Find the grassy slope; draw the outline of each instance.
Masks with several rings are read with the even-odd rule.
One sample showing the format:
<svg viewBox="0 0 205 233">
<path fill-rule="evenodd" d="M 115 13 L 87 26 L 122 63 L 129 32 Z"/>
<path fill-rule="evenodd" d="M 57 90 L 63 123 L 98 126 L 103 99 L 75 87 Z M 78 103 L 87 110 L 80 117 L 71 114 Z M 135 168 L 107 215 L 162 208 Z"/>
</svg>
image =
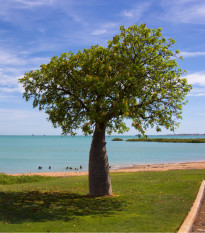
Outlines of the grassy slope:
<svg viewBox="0 0 205 233">
<path fill-rule="evenodd" d="M 153 172 L 125 173 L 116 173 L 112 175 L 113 192 L 118 195 L 113 197 L 91 198 L 86 198 L 84 195 L 88 193 L 87 184 L 87 177 L 45 178 L 36 181 L 32 183 L 28 183 L 28 179 L 24 183 L 5 185 L 0 185 L 0 228 L 2 232 L 44 232 L 48 231 L 63 232 L 95 231 L 120 232 L 158 232 L 175 232 L 183 221 L 189 210 L 199 188 L 201 182 L 205 177 L 205 170 L 185 170 L 183 171 Z"/>
<path fill-rule="evenodd" d="M 12 177 L 4 174 L 0 174 L 0 185 L 8 185 L 15 184 L 28 183 L 32 183 L 46 181 L 54 179 L 51 177 L 44 177 L 35 175 L 33 176 L 24 176 L 26 175 L 18 176 L 14 176 Z"/>
</svg>

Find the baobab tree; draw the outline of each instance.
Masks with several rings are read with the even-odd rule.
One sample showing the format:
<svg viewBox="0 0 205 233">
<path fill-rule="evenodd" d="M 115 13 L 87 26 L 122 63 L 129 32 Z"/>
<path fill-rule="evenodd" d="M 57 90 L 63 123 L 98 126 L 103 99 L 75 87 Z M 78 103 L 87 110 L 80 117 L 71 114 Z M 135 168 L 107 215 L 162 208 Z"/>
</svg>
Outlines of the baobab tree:
<svg viewBox="0 0 205 233">
<path fill-rule="evenodd" d="M 83 133 L 87 135 L 93 134 L 89 157 L 89 195 L 94 196 L 112 195 L 112 192 L 105 138 L 106 131 L 109 134 L 113 132 L 122 133 L 128 130 L 124 119 L 132 119 L 132 124 L 141 134 L 145 134 L 147 127 L 155 127 L 158 132 L 163 126 L 167 129 L 174 130 L 179 124 L 178 120 L 181 119 L 182 107 L 186 102 L 185 97 L 191 88 L 186 79 L 182 77 L 184 73 L 178 66 L 177 62 L 179 52 L 173 50 L 174 40 L 165 38 L 162 34 L 161 29 L 150 29 L 144 24 L 134 25 L 126 29 L 123 25 L 120 28 L 120 34 L 113 37 L 113 39 L 108 41 L 106 48 L 98 45 L 79 51 L 75 54 L 71 52 L 63 53 L 60 57 L 54 56 L 49 63 L 41 65 L 40 69 L 26 73 L 24 77 L 19 80 L 23 85 L 25 89 L 24 95 L 25 100 L 33 100 L 33 107 L 39 107 L 39 110 L 44 110 L 48 115 L 48 120 L 52 122 L 53 126 L 62 128 L 62 133 L 74 135 L 77 129 L 81 128 Z"/>
</svg>

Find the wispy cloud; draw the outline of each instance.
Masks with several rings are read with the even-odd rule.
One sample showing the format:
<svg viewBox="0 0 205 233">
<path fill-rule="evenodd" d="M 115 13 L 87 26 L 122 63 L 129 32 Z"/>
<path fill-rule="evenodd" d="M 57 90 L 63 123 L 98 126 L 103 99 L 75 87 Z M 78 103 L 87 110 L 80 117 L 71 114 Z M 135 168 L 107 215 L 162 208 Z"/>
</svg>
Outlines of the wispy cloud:
<svg viewBox="0 0 205 233">
<path fill-rule="evenodd" d="M 11 22 L 15 24 L 19 21 L 23 22 L 22 21 L 23 16 L 19 11 L 23 10 L 27 10 L 30 8 L 32 11 L 32 8 L 37 7 L 48 6 L 52 4 L 53 2 L 53 0 L 10 0 L 8 1 L 0 0 L 0 6 L 1 4 L 0 13 L 0 17 L 5 21 Z M 27 17 L 27 21 L 28 19 L 30 17 Z"/>
<path fill-rule="evenodd" d="M 190 83 L 195 85 L 204 86 L 205 88 L 205 72 L 195 72 L 197 73 L 193 73 L 186 76 L 186 77 L 189 82 Z"/>
<path fill-rule="evenodd" d="M 133 6 L 131 7 L 127 7 L 127 9 L 124 9 L 117 13 L 116 14 L 113 18 L 117 18 L 115 19 L 117 20 L 114 19 L 113 22 L 108 22 L 106 24 L 104 20 L 102 24 L 98 23 L 94 26 L 90 34 L 92 35 L 90 36 L 112 35 L 113 35 L 118 32 L 120 25 L 126 25 L 126 24 L 130 26 L 131 25 L 142 18 L 143 18 L 144 14 L 149 10 L 152 4 L 152 1 L 150 0 L 151 1 L 142 2 L 138 2 L 138 4 L 131 5 Z"/>
<path fill-rule="evenodd" d="M 194 57 L 202 56 L 205 56 L 205 52 L 182 52 L 179 54 L 185 58 Z"/>
<path fill-rule="evenodd" d="M 4 93 L 0 94 L 0 104 L 4 103 L 11 104 L 15 104 L 13 103 L 17 104 L 20 104 L 24 101 L 22 97 L 22 96 L 17 95 L 9 93 Z"/>
<path fill-rule="evenodd" d="M 7 120 L 7 121 L 10 120 L 27 119 L 35 119 L 38 118 L 36 117 L 41 118 L 43 114 L 45 117 L 45 114 L 34 110 L 33 111 L 25 110 L 9 109 L 4 108 L 0 108 L 0 121 Z"/>
<path fill-rule="evenodd" d="M 162 0 L 161 2 L 162 6 L 164 9 L 165 14 L 163 17 L 164 20 L 172 21 L 178 23 L 182 23 L 201 24 L 205 24 L 205 1 L 203 0 L 180 0 L 174 1 L 166 0 Z"/>
<path fill-rule="evenodd" d="M 51 0 L 14 0 L 14 4 L 16 1 L 17 5 L 19 3 L 20 6 L 27 7 L 35 7 L 45 5 L 50 5 L 55 1 Z"/>
<path fill-rule="evenodd" d="M 12 65 L 10 64 L 15 65 L 13 64 L 18 65 L 22 64 L 22 60 L 18 57 L 17 57 L 15 53 L 7 51 L 7 50 L 0 49 L 0 63 L 1 67 L 3 65 Z"/>
<path fill-rule="evenodd" d="M 8 1 L 0 0 L 1 5 L 1 9 L 7 11 L 7 12 L 12 9 L 19 8 L 17 9 L 22 9 L 35 7 L 48 6 L 54 4 L 55 0 L 10 0 Z"/>
<path fill-rule="evenodd" d="M 61 130 L 60 128 L 56 129 L 53 128 L 51 123 L 46 120 L 47 116 L 44 112 L 40 112 L 36 109 L 27 110 L 10 108 L 11 109 L 5 108 L 0 108 L 0 126 L 1 132 L 0 130 L 1 135 L 33 135 L 31 134 L 40 135 L 59 135 L 61 134 Z"/>
<path fill-rule="evenodd" d="M 205 87 L 203 88 L 193 88 L 193 90 L 187 95 L 190 96 L 205 96 Z"/>
<path fill-rule="evenodd" d="M 113 30 L 117 30 L 116 29 L 119 24 L 119 21 L 118 23 L 112 22 L 106 22 L 108 23 L 103 23 L 100 25 L 98 25 L 98 28 L 93 30 L 92 32 L 91 30 L 91 35 L 96 35 L 109 34 L 113 33 Z"/>
<path fill-rule="evenodd" d="M 0 87 L 0 92 L 2 93 L 3 92 L 10 93 L 19 92 L 23 92 L 23 88 L 19 85 L 15 86 L 17 87 Z"/>
<path fill-rule="evenodd" d="M 5 50 L 1 48 L 0 49 L 0 93 L 6 93 L 23 92 L 23 91 L 22 87 L 18 84 L 18 79 L 22 77 L 26 71 L 38 69 L 41 64 L 44 63 L 48 63 L 50 59 L 46 57 L 32 57 L 31 54 L 18 53 L 18 51 L 12 50 Z"/>
<path fill-rule="evenodd" d="M 186 76 L 186 77 L 188 81 L 188 83 L 192 84 L 193 85 L 193 89 L 190 93 L 189 96 L 205 96 L 205 72 L 195 72 L 197 73 L 193 73 Z"/>
<path fill-rule="evenodd" d="M 91 35 L 101 35 L 107 33 L 107 30 L 105 29 L 97 29 L 93 31 L 92 30 Z"/>
<path fill-rule="evenodd" d="M 125 9 L 121 12 L 121 16 L 129 18 L 134 18 L 135 20 L 139 20 L 143 15 L 150 7 L 151 5 L 151 1 L 147 1 L 140 4 L 137 4 L 136 6 L 131 9 Z"/>
<path fill-rule="evenodd" d="M 41 33 L 45 33 L 46 29 L 49 28 L 48 24 L 42 23 L 43 19 L 45 21 L 47 18 L 52 20 L 52 17 L 53 9 L 59 10 L 58 2 L 60 1 L 56 0 L 7 0 L 9 1 L 0 0 L 0 20 L 8 22 L 9 24 L 27 31 L 35 31 Z M 47 28 L 43 27 L 46 25 L 48 27 Z M 70 2 L 69 0 L 67 1 Z M 35 36 L 36 37 L 37 33 Z"/>
</svg>

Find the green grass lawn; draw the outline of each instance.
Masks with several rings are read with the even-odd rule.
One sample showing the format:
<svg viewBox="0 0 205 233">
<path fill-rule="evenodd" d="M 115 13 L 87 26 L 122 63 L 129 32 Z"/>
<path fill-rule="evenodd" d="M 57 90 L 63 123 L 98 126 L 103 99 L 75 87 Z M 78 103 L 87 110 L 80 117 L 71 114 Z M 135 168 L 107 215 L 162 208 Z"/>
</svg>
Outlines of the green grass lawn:
<svg viewBox="0 0 205 233">
<path fill-rule="evenodd" d="M 34 177 L 8 177 L 4 175 L 0 175 L 0 231 L 5 232 L 98 232 L 176 232 L 182 223 L 188 212 L 195 198 L 202 180 L 205 179 L 205 170 L 180 170 L 176 171 L 156 172 L 120 173 L 111 173 L 113 191 L 116 195 L 112 197 L 90 198 L 85 196 L 88 192 L 88 180 L 86 176 L 76 177 L 56 178 Z"/>
</svg>

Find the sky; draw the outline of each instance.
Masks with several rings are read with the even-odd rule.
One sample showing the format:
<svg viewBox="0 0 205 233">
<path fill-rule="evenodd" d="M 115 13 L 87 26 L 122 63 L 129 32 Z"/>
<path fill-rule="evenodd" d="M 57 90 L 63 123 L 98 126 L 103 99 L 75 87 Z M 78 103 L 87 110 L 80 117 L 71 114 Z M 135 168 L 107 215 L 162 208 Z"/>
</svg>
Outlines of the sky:
<svg viewBox="0 0 205 233">
<path fill-rule="evenodd" d="M 61 135 L 61 128 L 53 129 L 51 122 L 47 122 L 47 116 L 43 111 L 39 112 L 38 109 L 33 109 L 31 101 L 27 102 L 22 98 L 23 90 L 22 86 L 18 83 L 18 79 L 24 76 L 27 71 L 38 69 L 41 64 L 47 64 L 53 56 L 58 56 L 65 52 L 71 51 L 75 53 L 79 50 L 98 44 L 106 47 L 106 42 L 119 32 L 120 25 L 127 27 L 136 24 L 146 23 L 147 27 L 152 28 L 162 28 L 163 35 L 167 38 L 173 38 L 176 42 L 174 49 L 178 49 L 183 57 L 183 61 L 179 62 L 180 67 L 188 72 L 186 77 L 189 83 L 193 85 L 193 89 L 187 96 L 188 103 L 183 109 L 183 118 L 179 127 L 174 133 L 205 133 L 205 38 L 205 0 L 106 0 L 5 0 L 0 0 L 0 118 L 0 135 Z M 132 135 L 139 134 L 136 130 L 132 128 L 127 134 Z M 150 134 L 156 134 L 155 129 L 150 129 L 145 133 Z M 173 133 L 163 129 L 161 134 Z M 130 120 L 126 124 L 131 125 Z"/>
</svg>

